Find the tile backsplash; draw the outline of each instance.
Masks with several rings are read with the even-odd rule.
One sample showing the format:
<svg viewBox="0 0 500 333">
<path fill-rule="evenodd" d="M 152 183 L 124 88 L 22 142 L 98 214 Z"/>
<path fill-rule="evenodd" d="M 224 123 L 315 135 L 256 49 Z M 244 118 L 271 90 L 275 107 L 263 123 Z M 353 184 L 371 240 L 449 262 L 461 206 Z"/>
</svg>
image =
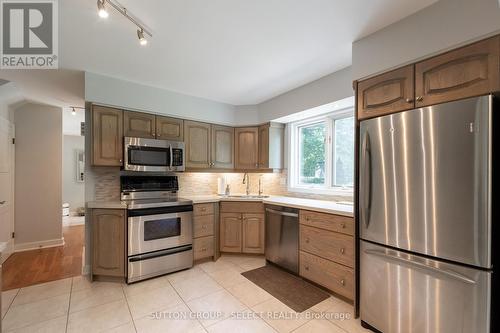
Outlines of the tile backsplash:
<svg viewBox="0 0 500 333">
<path fill-rule="evenodd" d="M 217 193 L 218 177 L 226 177 L 226 182 L 230 187 L 231 193 L 236 194 L 244 194 L 247 186 L 242 182 L 244 173 L 195 173 L 185 172 L 176 174 L 179 179 L 179 196 L 210 195 Z M 337 201 L 353 201 L 352 196 L 335 196 L 289 192 L 287 189 L 287 175 L 286 170 L 281 173 L 249 173 L 250 189 L 250 194 L 257 194 L 258 190 L 259 178 L 261 178 L 264 194 L 300 197 L 306 198 Z M 120 172 L 118 168 L 92 168 L 92 175 L 94 179 L 95 200 L 100 201 L 111 201 L 120 199 Z"/>
</svg>

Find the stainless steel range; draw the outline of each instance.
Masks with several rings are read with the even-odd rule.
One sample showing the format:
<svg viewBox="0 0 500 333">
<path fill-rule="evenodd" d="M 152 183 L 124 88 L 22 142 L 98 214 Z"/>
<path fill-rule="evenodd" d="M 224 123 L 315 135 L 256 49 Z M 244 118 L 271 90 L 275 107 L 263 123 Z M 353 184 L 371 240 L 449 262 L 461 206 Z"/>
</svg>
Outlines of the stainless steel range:
<svg viewBox="0 0 500 333">
<path fill-rule="evenodd" d="M 177 197 L 178 183 L 176 176 L 124 175 L 121 179 L 121 200 L 127 202 L 128 212 L 128 267 L 127 282 L 130 283 L 176 271 L 192 267 L 193 263 L 192 236 L 193 232 L 192 215 L 193 210 L 192 201 L 183 199 Z"/>
</svg>

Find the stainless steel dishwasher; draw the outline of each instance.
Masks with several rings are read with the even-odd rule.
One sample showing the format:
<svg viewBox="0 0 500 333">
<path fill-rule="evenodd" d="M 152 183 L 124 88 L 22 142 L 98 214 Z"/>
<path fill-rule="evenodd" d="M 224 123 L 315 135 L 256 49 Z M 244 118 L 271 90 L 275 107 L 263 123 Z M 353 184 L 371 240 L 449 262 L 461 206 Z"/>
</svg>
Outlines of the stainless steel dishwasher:
<svg viewBox="0 0 500 333">
<path fill-rule="evenodd" d="M 298 216 L 299 210 L 294 208 L 270 205 L 266 205 L 265 255 L 267 260 L 285 269 L 297 274 L 299 270 L 298 264 L 299 238 L 299 220 Z"/>
</svg>

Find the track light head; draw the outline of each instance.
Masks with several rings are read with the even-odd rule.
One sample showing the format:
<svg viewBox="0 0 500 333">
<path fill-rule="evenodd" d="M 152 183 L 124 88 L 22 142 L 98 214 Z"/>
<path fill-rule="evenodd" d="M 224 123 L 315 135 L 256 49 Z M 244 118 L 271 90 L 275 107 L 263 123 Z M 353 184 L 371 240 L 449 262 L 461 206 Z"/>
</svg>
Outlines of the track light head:
<svg viewBox="0 0 500 333">
<path fill-rule="evenodd" d="M 140 45 L 144 46 L 147 45 L 148 41 L 145 37 L 144 35 L 144 31 L 142 28 L 137 30 L 137 34 L 139 41 Z"/>
<path fill-rule="evenodd" d="M 103 18 L 107 18 L 109 15 L 109 14 L 105 7 L 105 0 L 97 0 L 98 13 L 99 17 Z"/>
<path fill-rule="evenodd" d="M 72 112 L 71 113 L 74 117 L 76 114 L 76 112 L 75 107 L 72 107 Z"/>
</svg>

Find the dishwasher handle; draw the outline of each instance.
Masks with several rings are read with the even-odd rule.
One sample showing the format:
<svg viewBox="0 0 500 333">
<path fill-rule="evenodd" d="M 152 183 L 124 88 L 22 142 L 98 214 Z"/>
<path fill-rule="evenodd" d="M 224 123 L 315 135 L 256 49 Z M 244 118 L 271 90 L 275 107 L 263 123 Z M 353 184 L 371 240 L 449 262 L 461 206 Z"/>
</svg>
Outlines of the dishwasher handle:
<svg viewBox="0 0 500 333">
<path fill-rule="evenodd" d="M 279 215 L 284 216 L 297 218 L 299 215 L 297 213 L 285 212 L 280 211 L 269 208 L 266 208 L 266 211 L 270 213 Z"/>
</svg>

